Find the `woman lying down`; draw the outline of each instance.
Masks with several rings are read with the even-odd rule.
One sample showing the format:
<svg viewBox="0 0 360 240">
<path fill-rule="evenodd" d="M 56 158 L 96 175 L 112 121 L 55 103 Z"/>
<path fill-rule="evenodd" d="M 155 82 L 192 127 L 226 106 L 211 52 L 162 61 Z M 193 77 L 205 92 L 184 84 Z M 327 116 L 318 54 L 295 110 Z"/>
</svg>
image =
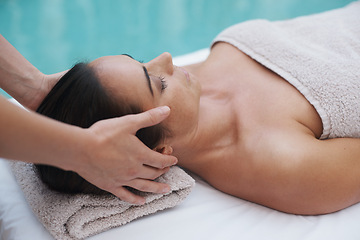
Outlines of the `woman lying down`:
<svg viewBox="0 0 360 240">
<path fill-rule="evenodd" d="M 321 14 L 281 22 L 253 21 L 233 26 L 218 35 L 212 45 L 210 54 L 204 62 L 183 67 L 174 66 L 170 53 L 164 53 L 147 63 L 138 62 L 128 55 L 105 56 L 88 63 L 77 64 L 62 78 L 39 107 L 38 112 L 58 120 L 87 128 L 100 119 L 141 112 L 159 106 L 168 105 L 171 109 L 171 115 L 164 122 L 156 126 L 140 130 L 137 135 L 148 147 L 165 154 L 172 154 L 178 158 L 180 166 L 197 174 L 219 190 L 237 197 L 288 213 L 309 215 L 331 213 L 360 202 L 360 24 L 358 15 L 360 4 L 357 2 L 345 8 Z M 101 193 L 100 189 L 93 186 L 76 174 L 47 166 L 37 165 L 42 180 L 54 189 L 65 192 Z"/>
</svg>

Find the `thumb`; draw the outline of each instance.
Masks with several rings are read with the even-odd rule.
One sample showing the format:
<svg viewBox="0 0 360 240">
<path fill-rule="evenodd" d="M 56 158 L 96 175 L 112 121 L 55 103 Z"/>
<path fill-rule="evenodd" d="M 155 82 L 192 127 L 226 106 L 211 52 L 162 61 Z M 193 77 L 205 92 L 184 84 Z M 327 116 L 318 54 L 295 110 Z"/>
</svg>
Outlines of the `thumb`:
<svg viewBox="0 0 360 240">
<path fill-rule="evenodd" d="M 161 122 L 165 119 L 170 115 L 170 108 L 167 106 L 161 106 L 163 107 L 158 107 L 139 114 L 134 115 L 132 116 L 132 120 L 136 128 L 136 132 L 139 129 L 155 125 Z"/>
</svg>

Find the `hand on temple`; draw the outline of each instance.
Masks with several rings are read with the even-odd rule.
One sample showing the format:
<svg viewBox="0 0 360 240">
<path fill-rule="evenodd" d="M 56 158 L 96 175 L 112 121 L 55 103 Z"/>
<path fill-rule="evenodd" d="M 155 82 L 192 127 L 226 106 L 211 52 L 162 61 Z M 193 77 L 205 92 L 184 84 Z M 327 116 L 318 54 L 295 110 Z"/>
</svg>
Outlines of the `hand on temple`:
<svg viewBox="0 0 360 240">
<path fill-rule="evenodd" d="M 159 193 L 167 192 L 170 190 L 168 185 L 151 181 L 167 171 L 170 166 L 177 163 L 177 159 L 173 156 L 167 156 L 154 151 L 146 147 L 135 135 L 139 129 L 160 123 L 169 115 L 170 111 L 168 107 L 157 108 L 137 115 L 130 115 L 115 119 L 111 119 L 98 122 L 88 129 L 83 129 L 54 121 L 34 113 L 20 110 L 0 96 L 0 128 L 1 132 L 0 143 L 0 157 L 54 166 L 68 170 L 73 170 L 91 183 L 115 195 L 125 201 L 139 204 L 144 203 L 144 199 L 128 191 L 125 186 L 148 192 Z M 50 75 L 43 74 L 27 60 L 0 34 L 0 87 L 7 92 L 21 104 L 31 110 L 36 110 L 50 91 L 58 81 L 67 71 L 65 71 Z"/>
<path fill-rule="evenodd" d="M 169 107 L 160 107 L 135 115 L 129 115 L 119 118 L 111 119 L 98 122 L 88 129 L 89 132 L 96 141 L 89 148 L 87 161 L 83 161 L 77 166 L 73 170 L 80 174 L 85 179 L 98 187 L 111 193 L 125 201 L 136 204 L 143 204 L 145 199 L 130 192 L 125 186 L 131 187 L 140 191 L 156 193 L 165 193 L 170 191 L 169 185 L 152 181 L 168 171 L 170 166 L 175 165 L 177 161 L 176 157 L 162 154 L 152 150 L 145 146 L 135 135 L 140 128 L 148 127 L 160 123 L 169 115 L 170 111 Z"/>
</svg>

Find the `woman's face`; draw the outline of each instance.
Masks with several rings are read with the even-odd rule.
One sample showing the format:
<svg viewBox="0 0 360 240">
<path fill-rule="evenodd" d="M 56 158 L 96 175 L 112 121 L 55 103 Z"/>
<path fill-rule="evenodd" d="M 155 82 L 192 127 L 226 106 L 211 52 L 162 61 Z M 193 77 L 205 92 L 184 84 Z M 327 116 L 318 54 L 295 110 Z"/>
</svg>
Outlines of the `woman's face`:
<svg viewBox="0 0 360 240">
<path fill-rule="evenodd" d="M 102 57 L 90 63 L 95 69 L 103 85 L 121 102 L 123 101 L 134 104 L 140 107 L 144 110 L 148 110 L 154 107 L 168 105 L 171 109 L 170 116 L 163 122 L 164 126 L 168 129 L 174 138 L 179 138 L 197 130 L 199 106 L 201 87 L 195 76 L 188 73 L 185 69 L 172 65 L 172 56 L 168 53 L 164 53 L 156 58 L 144 64 L 137 61 L 126 55 L 110 56 Z"/>
</svg>

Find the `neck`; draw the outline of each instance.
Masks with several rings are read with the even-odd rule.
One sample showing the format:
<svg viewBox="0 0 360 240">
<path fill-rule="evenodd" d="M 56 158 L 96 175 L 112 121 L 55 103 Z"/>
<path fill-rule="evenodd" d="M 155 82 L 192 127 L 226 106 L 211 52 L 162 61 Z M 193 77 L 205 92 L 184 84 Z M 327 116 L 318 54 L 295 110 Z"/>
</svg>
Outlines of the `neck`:
<svg viewBox="0 0 360 240">
<path fill-rule="evenodd" d="M 202 93 L 200 98 L 199 113 L 199 120 L 197 126 L 192 134 L 188 134 L 185 138 L 174 144 L 174 155 L 178 158 L 180 166 L 190 169 L 193 169 L 193 165 L 207 160 L 216 156 L 227 147 L 236 141 L 237 132 L 236 123 L 235 125 L 236 119 L 227 90 L 221 91 L 218 87 L 214 87 L 211 83 L 202 80 Z"/>
</svg>

